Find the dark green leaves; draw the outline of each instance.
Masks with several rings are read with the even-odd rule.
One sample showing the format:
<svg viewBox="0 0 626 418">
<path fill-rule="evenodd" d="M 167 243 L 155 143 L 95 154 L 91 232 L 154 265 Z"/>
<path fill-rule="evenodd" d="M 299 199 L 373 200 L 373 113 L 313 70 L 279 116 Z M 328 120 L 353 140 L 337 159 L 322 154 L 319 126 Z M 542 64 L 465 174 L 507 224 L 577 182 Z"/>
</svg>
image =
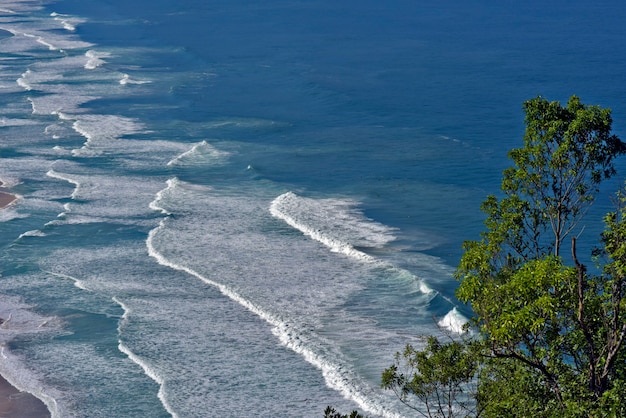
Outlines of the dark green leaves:
<svg viewBox="0 0 626 418">
<path fill-rule="evenodd" d="M 595 253 L 604 257 L 600 275 L 591 275 L 577 257 L 575 238 L 571 245 L 572 264 L 567 266 L 560 254 L 565 241 L 583 217 L 598 191 L 600 182 L 614 174 L 614 159 L 625 152 L 625 145 L 611 131 L 611 110 L 582 104 L 578 97 L 572 96 L 566 106 L 537 97 L 524 103 L 526 129 L 522 146 L 508 153 L 514 165 L 504 171 L 500 197 L 489 195 L 481 207 L 487 218 L 480 241 L 467 241 L 455 276 L 460 282 L 456 297 L 473 308 L 474 338 L 442 342 L 430 336 L 420 350 L 409 345 L 383 375 L 383 387 L 394 391 L 403 402 L 427 417 L 478 416 L 494 417 L 513 416 L 556 417 L 626 416 L 626 402 L 623 397 L 626 382 L 626 192 L 618 194 L 618 209 L 605 217 L 606 229 L 602 236 L 603 248 Z"/>
</svg>

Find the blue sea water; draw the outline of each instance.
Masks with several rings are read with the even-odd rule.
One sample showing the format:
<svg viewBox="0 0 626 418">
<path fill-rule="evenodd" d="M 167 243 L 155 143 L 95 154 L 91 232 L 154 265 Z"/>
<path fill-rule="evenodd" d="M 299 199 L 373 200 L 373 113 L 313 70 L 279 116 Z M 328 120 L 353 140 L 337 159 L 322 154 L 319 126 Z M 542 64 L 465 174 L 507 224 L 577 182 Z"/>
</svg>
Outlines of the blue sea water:
<svg viewBox="0 0 626 418">
<path fill-rule="evenodd" d="M 626 137 L 626 96 L 625 5 L 616 1 L 489 2 L 398 0 L 379 1 L 217 0 L 3 0 L 0 9 L 0 179 L 20 200 L 0 213 L 0 318 L 0 373 L 17 386 L 43 399 L 54 417 L 174 417 L 321 416 L 327 404 L 344 411 L 358 409 L 373 417 L 411 416 L 411 412 L 380 388 L 380 375 L 406 343 L 421 344 L 420 335 L 438 332 L 437 321 L 454 331 L 472 314 L 453 297 L 457 284 L 452 275 L 464 240 L 476 239 L 483 226 L 479 206 L 487 194 L 497 192 L 507 150 L 520 144 L 523 133 L 522 102 L 538 95 L 562 102 L 575 93 L 585 102 L 613 108 L 615 133 Z M 606 212 L 614 184 L 604 190 L 591 214 Z M 602 225 L 590 218 L 581 234 L 592 243 Z"/>
</svg>

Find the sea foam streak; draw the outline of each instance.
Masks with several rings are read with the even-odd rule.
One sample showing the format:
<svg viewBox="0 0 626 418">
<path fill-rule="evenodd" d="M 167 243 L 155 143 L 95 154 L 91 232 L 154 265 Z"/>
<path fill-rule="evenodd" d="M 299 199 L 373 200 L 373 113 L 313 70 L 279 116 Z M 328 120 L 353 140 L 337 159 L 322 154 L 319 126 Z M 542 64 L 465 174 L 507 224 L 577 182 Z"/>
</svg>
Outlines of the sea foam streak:
<svg viewBox="0 0 626 418">
<path fill-rule="evenodd" d="M 171 414 L 172 418 L 178 418 L 179 415 L 175 412 L 169 403 L 165 394 L 165 382 L 158 372 L 150 368 L 150 367 L 147 363 L 134 353 L 119 339 L 118 349 L 129 357 L 130 360 L 137 364 L 143 369 L 145 374 L 155 381 L 159 386 L 158 397 L 167 412 Z M 118 326 L 118 334 L 122 335 L 122 328 L 127 321 L 130 314 L 130 308 L 114 296 L 112 300 L 122 308 L 124 312 L 119 325 Z"/>
<path fill-rule="evenodd" d="M 226 152 L 218 150 L 204 140 L 199 143 L 194 145 L 191 149 L 179 155 L 167 163 L 168 166 L 189 165 L 219 163 L 223 162 L 223 158 L 230 155 Z"/>
<path fill-rule="evenodd" d="M 288 192 L 276 198 L 271 204 L 270 213 L 311 238 L 322 243 L 333 251 L 370 263 L 378 264 L 382 267 L 397 269 L 394 266 L 356 249 L 354 245 L 373 248 L 380 247 L 394 240 L 393 229 L 380 224 L 366 218 L 354 210 L 355 203 L 349 200 L 329 199 L 318 200 L 300 197 L 292 192 Z M 434 291 L 420 279 L 420 290 L 424 293 L 430 293 Z"/>
<path fill-rule="evenodd" d="M 159 228 L 165 227 L 165 219 L 158 228 L 151 231 L 146 242 L 148 249 L 149 255 L 156 259 L 159 264 L 187 273 L 218 289 L 223 294 L 241 305 L 273 326 L 272 332 L 277 336 L 283 345 L 302 355 L 305 360 L 321 370 L 328 385 L 348 398 L 353 400 L 369 411 L 387 417 L 398 417 L 398 415 L 388 412 L 365 396 L 363 392 L 349 383 L 354 378 L 341 367 L 326 360 L 305 347 L 301 341 L 301 336 L 294 332 L 294 328 L 268 313 L 227 287 L 206 277 L 187 267 L 181 266 L 171 262 L 155 250 L 153 243 L 155 237 L 159 232 Z"/>
<path fill-rule="evenodd" d="M 55 21 L 59 21 L 62 25 L 64 29 L 73 32 L 76 30 L 76 25 L 84 22 L 84 20 L 74 17 L 53 12 L 49 15 L 53 17 Z"/>
<path fill-rule="evenodd" d="M 395 239 L 392 229 L 368 219 L 354 210 L 354 202 L 348 200 L 330 199 L 315 199 L 299 197 L 291 191 L 278 197 L 271 203 L 270 210 L 271 214 L 313 239 L 320 242 L 334 251 L 370 263 L 376 263 L 382 267 L 404 272 L 403 277 L 419 280 L 419 290 L 425 294 L 435 294 L 434 290 L 427 285 L 424 280 L 416 277 L 412 274 L 354 248 L 355 243 L 363 247 L 380 247 Z M 442 327 L 454 333 L 461 334 L 465 332 L 463 328 L 468 321 L 454 306 L 438 323 Z M 448 298 L 444 297 L 453 306 L 453 301 Z"/>
<path fill-rule="evenodd" d="M 135 84 L 135 85 L 148 84 L 152 82 L 148 80 L 137 80 L 130 78 L 130 74 L 123 74 L 121 80 L 120 78 L 119 83 L 120 85 L 124 85 Z"/>
<path fill-rule="evenodd" d="M 272 331 L 278 338 L 282 344 L 300 355 L 308 362 L 321 370 L 327 386 L 335 390 L 357 403 L 364 409 L 370 412 L 387 417 L 398 416 L 386 408 L 377 399 L 377 395 L 371 394 L 371 388 L 359 383 L 360 379 L 345 364 L 339 363 L 332 359 L 338 354 L 329 355 L 329 348 L 320 342 L 315 342 L 318 338 L 309 331 L 305 321 L 305 325 L 300 325 L 279 313 L 273 313 L 244 295 L 234 287 L 225 284 L 212 279 L 198 270 L 180 262 L 175 262 L 160 250 L 164 242 L 169 242 L 169 231 L 183 232 L 174 226 L 169 226 L 177 220 L 169 216 L 161 220 L 159 227 L 150 231 L 146 243 L 149 255 L 162 265 L 172 269 L 184 272 L 219 290 L 222 294 L 233 300 L 271 325 Z M 156 200 L 150 205 L 153 209 L 168 213 L 173 211 L 168 205 L 164 203 L 164 199 L 168 199 L 172 202 L 178 201 L 181 197 L 176 193 L 183 183 L 174 179 L 168 183 L 168 187 L 157 195 Z M 211 251 L 208 247 L 205 251 Z M 174 255 L 178 252 L 174 249 Z"/>
<path fill-rule="evenodd" d="M 97 68 L 106 63 L 103 58 L 111 57 L 109 53 L 99 52 L 92 50 L 88 50 L 85 54 L 87 61 L 84 66 L 85 69 L 92 70 Z"/>
</svg>

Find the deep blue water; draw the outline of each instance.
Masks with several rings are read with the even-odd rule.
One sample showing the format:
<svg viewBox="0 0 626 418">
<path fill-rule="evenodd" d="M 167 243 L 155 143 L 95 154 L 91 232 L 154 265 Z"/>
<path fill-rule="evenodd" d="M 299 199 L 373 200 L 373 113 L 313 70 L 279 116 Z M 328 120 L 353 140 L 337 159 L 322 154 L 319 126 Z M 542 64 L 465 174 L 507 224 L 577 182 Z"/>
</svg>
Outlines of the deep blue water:
<svg viewBox="0 0 626 418">
<path fill-rule="evenodd" d="M 49 2 L 10 0 L 0 4 L 0 45 L 0 180 L 21 199 L 0 213 L 0 318 L 9 319 L 1 329 L 0 374 L 44 400 L 55 417 L 95 417 L 320 416 L 327 404 L 345 411 L 358 409 L 372 416 L 412 415 L 379 387 L 380 373 L 406 343 L 420 344 L 419 336 L 437 331 L 436 320 L 459 325 L 471 312 L 455 300 L 453 272 L 464 240 L 477 239 L 483 225 L 479 205 L 486 195 L 497 192 L 508 149 L 519 145 L 524 131 L 521 102 L 539 95 L 564 102 L 575 93 L 585 102 L 613 108 L 615 133 L 625 136 L 626 6 L 616 1 L 499 2 L 351 1 L 62 0 Z M 581 235 L 591 247 L 600 229 L 599 215 L 608 210 L 615 183 L 604 188 Z"/>
</svg>

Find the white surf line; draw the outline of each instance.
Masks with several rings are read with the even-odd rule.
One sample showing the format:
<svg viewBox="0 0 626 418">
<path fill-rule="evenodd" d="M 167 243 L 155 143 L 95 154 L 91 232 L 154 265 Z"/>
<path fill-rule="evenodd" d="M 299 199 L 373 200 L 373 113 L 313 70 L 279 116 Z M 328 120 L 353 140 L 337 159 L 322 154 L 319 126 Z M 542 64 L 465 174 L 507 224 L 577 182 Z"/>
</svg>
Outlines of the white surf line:
<svg viewBox="0 0 626 418">
<path fill-rule="evenodd" d="M 17 84 L 24 89 L 24 90 L 29 91 L 33 90 L 32 86 L 27 82 L 27 76 L 33 72 L 29 69 L 27 69 L 16 81 Z"/>
<path fill-rule="evenodd" d="M 69 196 L 73 199 L 76 199 L 76 196 L 79 190 L 81 183 L 68 177 L 63 176 L 62 174 L 58 173 L 53 169 L 50 169 L 46 174 L 47 176 L 61 180 L 63 180 L 69 183 L 74 185 L 75 187 L 71 195 Z"/>
<path fill-rule="evenodd" d="M 272 216 L 282 220 L 290 226 L 298 230 L 307 236 L 323 244 L 334 252 L 341 253 L 350 257 L 363 261 L 385 268 L 396 271 L 406 272 L 419 280 L 420 291 L 425 294 L 430 294 L 437 291 L 432 289 L 420 278 L 407 271 L 400 269 L 392 264 L 385 262 L 356 249 L 352 245 L 332 238 L 327 236 L 320 231 L 303 224 L 299 222 L 279 209 L 279 204 L 285 199 L 294 195 L 291 191 L 278 197 L 272 201 L 269 209 Z"/>
<path fill-rule="evenodd" d="M 160 229 L 164 228 L 168 217 L 160 221 L 159 227 L 152 229 L 149 233 L 146 243 L 149 255 L 162 265 L 178 271 L 182 271 L 199 279 L 203 282 L 218 289 L 221 293 L 244 307 L 274 327 L 271 331 L 277 336 L 282 344 L 293 351 L 303 356 L 305 360 L 320 370 L 329 388 L 337 391 L 347 398 L 357 403 L 361 408 L 370 413 L 374 413 L 387 418 L 401 418 L 401 416 L 386 410 L 382 405 L 377 404 L 367 397 L 359 388 L 346 384 L 351 380 L 351 376 L 339 365 L 333 364 L 302 345 L 299 336 L 294 334 L 291 327 L 271 314 L 265 311 L 226 286 L 207 278 L 190 268 L 172 263 L 156 250 L 153 244 L 153 240 Z"/>
<path fill-rule="evenodd" d="M 75 277 L 59 273 L 51 272 L 53 271 L 41 270 L 44 272 L 63 279 L 68 279 L 72 281 L 75 287 L 85 291 L 92 292 L 92 290 L 87 287 L 82 280 L 75 278 Z"/>
<path fill-rule="evenodd" d="M 111 54 L 104 53 L 100 56 L 95 50 L 89 50 L 84 54 L 88 61 L 84 64 L 84 68 L 88 70 L 93 70 L 105 64 L 106 62 L 103 58 L 109 57 Z"/>
<path fill-rule="evenodd" d="M 194 154 L 199 148 L 199 147 L 208 145 L 208 143 L 204 140 L 194 145 L 188 150 L 177 156 L 173 159 L 168 162 L 166 166 L 171 166 L 175 164 L 179 161 L 187 156 Z"/>
<path fill-rule="evenodd" d="M 305 235 L 321 243 L 331 249 L 331 251 L 339 253 L 394 271 L 407 274 L 419 280 L 419 289 L 424 294 L 437 294 L 451 304 L 452 308 L 442 319 L 438 321 L 438 325 L 454 333 L 463 334 L 463 325 L 469 320 L 459 313 L 455 303 L 452 299 L 429 287 L 424 280 L 416 276 L 412 273 L 408 271 L 397 267 L 390 263 L 378 259 L 355 249 L 349 244 L 336 240 L 325 235 L 320 231 L 299 222 L 292 217 L 281 211 L 279 207 L 283 200 L 296 195 L 291 192 L 287 192 L 274 199 L 270 206 L 270 213 L 275 217 L 282 220 Z"/>
<path fill-rule="evenodd" d="M 376 264 L 384 265 L 384 263 L 369 255 L 355 249 L 352 245 L 329 237 L 325 235 L 321 232 L 298 222 L 292 217 L 281 211 L 278 207 L 282 200 L 295 195 L 289 191 L 273 200 L 270 206 L 270 213 L 275 217 L 282 220 L 294 228 L 300 231 L 311 238 L 323 244 L 329 248 L 334 252 L 341 253 L 354 258 Z"/>
<path fill-rule="evenodd" d="M 73 32 L 76 30 L 76 26 L 74 24 L 70 23 L 69 19 L 71 19 L 71 17 L 67 15 L 63 15 L 55 12 L 53 12 L 49 15 L 54 18 L 55 21 L 59 21 L 62 25 L 64 29 L 68 31 Z"/>
<path fill-rule="evenodd" d="M 28 393 L 37 398 L 45 404 L 52 418 L 62 418 L 64 414 L 61 413 L 58 403 L 54 397 L 44 392 L 38 382 L 32 381 L 35 379 L 28 379 L 29 381 L 25 386 L 16 381 L 7 374 L 2 374 L 2 376 L 7 382 L 20 391 Z M 13 355 L 6 352 L 6 347 L 3 343 L 0 347 L 0 355 L 4 364 L 11 362 Z M 38 390 L 33 389 L 34 386 L 38 386 Z"/>
<path fill-rule="evenodd" d="M 166 183 L 168 187 L 157 192 L 155 199 L 149 203 L 149 208 L 153 210 L 158 211 L 165 215 L 170 215 L 171 213 L 161 206 L 159 206 L 159 203 L 163 198 L 164 193 L 174 187 L 179 180 L 175 177 L 176 178 L 168 179 Z"/>
<path fill-rule="evenodd" d="M 179 418 L 179 416 L 168 402 L 165 392 L 165 380 L 154 370 L 150 368 L 146 361 L 142 359 L 134 353 L 127 347 L 123 343 L 120 338 L 118 341 L 118 349 L 123 353 L 127 355 L 129 359 L 138 365 L 143 369 L 144 373 L 159 385 L 159 390 L 157 395 L 163 406 L 170 415 L 174 418 Z M 128 317 L 131 311 L 129 307 L 115 297 L 111 299 L 121 307 L 124 312 L 118 325 L 118 335 L 122 335 L 122 330 L 121 328 L 124 323 L 128 321 Z"/>
<path fill-rule="evenodd" d="M 50 51 L 56 51 L 63 52 L 63 50 L 46 41 L 42 36 L 30 34 L 28 33 L 22 33 L 22 35 L 28 38 L 33 38 L 38 43 L 42 45 L 47 47 Z"/>
</svg>

